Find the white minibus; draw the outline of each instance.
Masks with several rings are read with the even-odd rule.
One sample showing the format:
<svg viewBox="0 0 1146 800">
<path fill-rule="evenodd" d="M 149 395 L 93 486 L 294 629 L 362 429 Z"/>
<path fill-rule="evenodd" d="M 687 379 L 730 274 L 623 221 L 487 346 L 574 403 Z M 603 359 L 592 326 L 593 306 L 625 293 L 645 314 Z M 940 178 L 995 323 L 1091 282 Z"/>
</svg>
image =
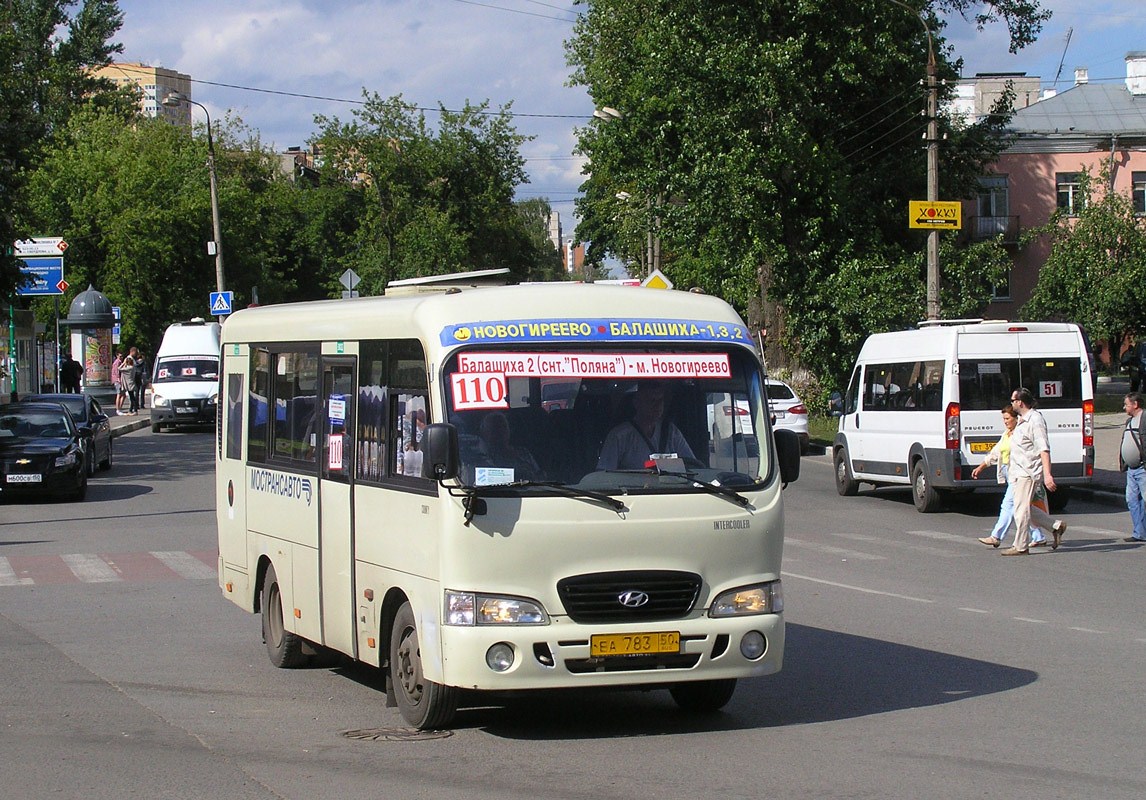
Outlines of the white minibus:
<svg viewBox="0 0 1146 800">
<path fill-rule="evenodd" d="M 465 274 L 388 289 L 386 296 L 259 307 L 234 313 L 223 326 L 217 493 L 220 585 L 227 599 L 260 616 L 270 661 L 281 667 L 300 666 L 325 649 L 383 669 L 403 718 L 417 729 L 449 725 L 464 690 L 506 691 L 577 687 L 666 687 L 684 709 L 718 709 L 730 699 L 737 679 L 776 673 L 782 666 L 784 635 L 781 565 L 783 538 L 782 486 L 799 475 L 799 441 L 770 432 L 762 365 L 745 324 L 724 301 L 694 293 L 574 283 L 472 287 Z M 732 444 L 711 441 L 712 410 L 732 406 L 749 410 Z M 601 448 L 612 435 L 641 450 L 637 467 L 605 464 Z M 639 440 L 633 414 L 657 397 L 658 432 Z"/>
<path fill-rule="evenodd" d="M 1087 352 L 1079 327 L 1070 323 L 1031 323 L 998 321 L 954 320 L 921 323 L 919 329 L 873 334 L 863 344 L 848 386 L 833 448 L 836 485 L 839 495 L 855 496 L 861 483 L 911 486 L 916 508 L 923 513 L 941 509 L 944 498 L 956 490 L 1000 491 L 992 466 L 977 480 L 970 475 L 1004 432 L 1000 410 L 1010 402 L 1011 392 L 1020 386 L 1030 389 L 1047 423 L 1054 479 L 1060 488 L 1047 498 L 1055 511 L 1066 505 L 1070 487 L 1090 483 L 1094 472 L 1094 415 L 1093 386 Z"/>
</svg>

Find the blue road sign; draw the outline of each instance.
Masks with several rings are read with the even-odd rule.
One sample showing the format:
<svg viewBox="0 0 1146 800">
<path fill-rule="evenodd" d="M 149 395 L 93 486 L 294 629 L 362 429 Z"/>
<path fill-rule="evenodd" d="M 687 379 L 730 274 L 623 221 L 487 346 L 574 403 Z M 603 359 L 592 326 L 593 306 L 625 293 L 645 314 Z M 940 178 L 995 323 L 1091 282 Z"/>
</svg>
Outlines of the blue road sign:
<svg viewBox="0 0 1146 800">
<path fill-rule="evenodd" d="M 17 294 L 21 296 L 57 295 L 64 293 L 60 285 L 63 281 L 63 260 L 62 256 L 24 257 L 20 259 L 23 263 L 21 271 L 33 280 L 31 284 L 17 290 Z"/>
<path fill-rule="evenodd" d="M 221 292 L 210 292 L 210 306 L 212 315 L 228 315 L 232 313 L 233 293 L 229 291 Z"/>
</svg>

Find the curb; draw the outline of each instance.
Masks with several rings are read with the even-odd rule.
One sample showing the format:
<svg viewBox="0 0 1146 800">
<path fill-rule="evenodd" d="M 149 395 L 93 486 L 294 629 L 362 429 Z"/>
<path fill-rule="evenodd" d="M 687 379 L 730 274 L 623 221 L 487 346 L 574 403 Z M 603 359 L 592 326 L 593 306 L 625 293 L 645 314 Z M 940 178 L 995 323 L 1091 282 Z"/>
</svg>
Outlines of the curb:
<svg viewBox="0 0 1146 800">
<path fill-rule="evenodd" d="M 112 426 L 110 433 L 113 437 L 121 436 L 135 431 L 150 427 L 150 417 L 127 422 L 121 425 Z"/>
</svg>

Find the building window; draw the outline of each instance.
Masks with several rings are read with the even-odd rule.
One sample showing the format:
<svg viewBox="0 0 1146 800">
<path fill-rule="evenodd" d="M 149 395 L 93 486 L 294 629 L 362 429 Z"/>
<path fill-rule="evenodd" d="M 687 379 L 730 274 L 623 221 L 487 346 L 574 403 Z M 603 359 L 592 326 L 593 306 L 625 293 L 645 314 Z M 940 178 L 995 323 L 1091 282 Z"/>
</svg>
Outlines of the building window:
<svg viewBox="0 0 1146 800">
<path fill-rule="evenodd" d="M 1056 173 L 1057 208 L 1072 216 L 1078 215 L 1086 203 L 1080 189 L 1080 173 Z"/>
<path fill-rule="evenodd" d="M 1009 211 L 1007 176 L 1003 175 L 980 176 L 977 197 L 977 212 L 974 235 L 977 241 L 1008 233 Z"/>
<path fill-rule="evenodd" d="M 1011 269 L 1008 269 L 1001 283 L 995 285 L 992 289 L 992 301 L 1009 301 L 1012 299 L 1011 294 Z"/>
<path fill-rule="evenodd" d="M 1146 172 L 1136 172 L 1132 172 L 1132 193 L 1134 212 L 1138 215 L 1146 215 Z"/>
</svg>

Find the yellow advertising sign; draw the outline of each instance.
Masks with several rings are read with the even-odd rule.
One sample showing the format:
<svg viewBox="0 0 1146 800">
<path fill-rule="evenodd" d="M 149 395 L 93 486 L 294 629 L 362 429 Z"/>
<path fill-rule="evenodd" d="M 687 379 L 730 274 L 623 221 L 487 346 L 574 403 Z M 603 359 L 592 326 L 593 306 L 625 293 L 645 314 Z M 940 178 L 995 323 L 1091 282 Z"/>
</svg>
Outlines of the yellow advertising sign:
<svg viewBox="0 0 1146 800">
<path fill-rule="evenodd" d="M 957 230 L 961 228 L 961 203 L 957 202 L 937 201 L 909 201 L 909 227 L 920 229 L 952 229 Z"/>
</svg>

